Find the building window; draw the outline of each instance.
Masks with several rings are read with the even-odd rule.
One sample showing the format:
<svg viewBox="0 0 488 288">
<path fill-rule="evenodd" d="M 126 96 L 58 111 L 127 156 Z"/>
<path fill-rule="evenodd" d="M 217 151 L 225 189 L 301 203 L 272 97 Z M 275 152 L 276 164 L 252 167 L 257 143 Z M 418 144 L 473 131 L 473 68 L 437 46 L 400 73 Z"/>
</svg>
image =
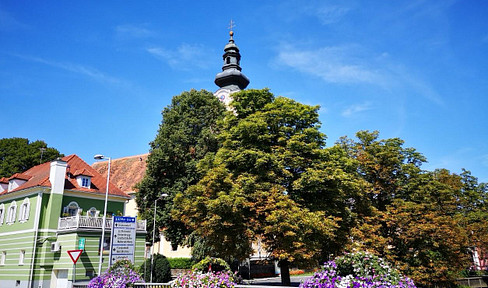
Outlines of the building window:
<svg viewBox="0 0 488 288">
<path fill-rule="evenodd" d="M 25 250 L 21 250 L 19 256 L 19 265 L 23 265 L 24 264 L 25 256 Z"/>
<path fill-rule="evenodd" d="M 0 226 L 3 225 L 5 213 L 4 203 L 0 204 Z"/>
<path fill-rule="evenodd" d="M 90 179 L 87 177 L 82 177 L 81 179 L 82 181 L 80 182 L 82 182 L 81 186 L 86 188 L 90 188 Z"/>
<path fill-rule="evenodd" d="M 87 216 L 92 217 L 97 217 L 99 213 L 95 207 L 91 207 L 87 212 Z"/>
<path fill-rule="evenodd" d="M 21 222 L 25 222 L 29 219 L 30 209 L 30 202 L 28 198 L 25 198 L 20 208 L 19 215 L 19 221 Z"/>
<path fill-rule="evenodd" d="M 63 214 L 66 214 L 66 216 L 76 216 L 78 213 L 80 209 L 78 203 L 73 201 L 68 204 L 68 206 L 64 207 L 63 212 Z"/>
<path fill-rule="evenodd" d="M 10 205 L 8 212 L 7 219 L 7 224 L 13 224 L 15 222 L 16 218 L 16 216 L 17 206 L 15 201 L 13 201 Z"/>
<path fill-rule="evenodd" d="M 0 265 L 5 265 L 6 257 L 6 251 L 2 251 L 0 258 Z"/>
</svg>

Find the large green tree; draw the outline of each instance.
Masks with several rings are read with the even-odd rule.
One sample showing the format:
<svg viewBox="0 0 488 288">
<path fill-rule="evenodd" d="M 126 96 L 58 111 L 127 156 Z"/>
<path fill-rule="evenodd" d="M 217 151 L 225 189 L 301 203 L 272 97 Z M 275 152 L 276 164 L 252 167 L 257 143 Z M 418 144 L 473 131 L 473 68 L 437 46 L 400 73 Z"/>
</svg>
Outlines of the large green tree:
<svg viewBox="0 0 488 288">
<path fill-rule="evenodd" d="M 312 261 L 321 255 L 322 243 L 330 241 L 337 226 L 336 220 L 319 209 L 313 209 L 314 203 L 310 203 L 303 195 L 307 192 L 303 188 L 308 181 L 302 177 L 309 177 L 323 159 L 323 148 L 325 144 L 325 135 L 319 132 L 318 107 L 305 105 L 284 97 L 276 97 L 265 88 L 264 90 L 248 90 L 233 94 L 233 113 L 228 113 L 222 122 L 222 132 L 219 136 L 222 146 L 215 155 L 208 156 L 200 162 L 199 168 L 206 173 L 200 181 L 175 197 L 173 214 L 176 219 L 180 219 L 202 237 L 218 256 L 229 260 L 233 257 L 242 260 L 250 255 L 252 242 L 259 238 L 274 258 L 278 260 L 282 270 L 282 283 L 287 286 L 290 282 L 288 271 L 290 263 L 304 263 Z"/>
<path fill-rule="evenodd" d="M 433 283 L 452 282 L 461 270 L 469 266 L 468 247 L 471 245 L 468 238 L 470 231 L 475 229 L 483 218 L 482 207 L 484 207 L 483 188 L 465 172 L 462 177 L 443 169 L 431 172 L 420 169 L 426 158 L 414 149 L 403 147 L 404 141 L 397 138 L 382 140 L 378 139 L 378 132 L 359 131 L 356 140 L 342 138 L 338 145 L 344 149 L 356 163 L 358 175 L 367 182 L 361 203 L 362 208 L 355 211 L 360 219 L 352 230 L 350 245 L 348 249 L 359 248 L 371 250 L 393 262 L 400 269 L 415 280 L 419 284 L 428 286 Z M 481 228 L 477 235 L 484 233 Z M 465 215 L 472 215 L 471 219 Z"/>
<path fill-rule="evenodd" d="M 53 160 L 64 155 L 60 153 L 57 149 L 50 147 L 42 140 L 37 140 L 32 142 L 25 138 L 4 138 L 0 140 L 0 177 L 9 177 L 16 173 L 21 173 L 36 165 Z"/>
<path fill-rule="evenodd" d="M 138 185 L 139 190 L 136 199 L 140 215 L 144 219 L 148 219 L 148 231 L 152 231 L 152 226 L 154 214 L 154 202 L 163 194 L 167 194 L 167 198 L 161 198 L 157 203 L 156 227 L 164 229 L 166 238 L 174 245 L 182 244 L 191 231 L 177 219 L 171 218 L 170 214 L 173 204 L 173 199 L 176 194 L 185 191 L 189 186 L 198 182 L 201 178 L 201 173 L 196 169 L 196 164 L 208 154 L 215 153 L 220 145 L 215 135 L 220 131 L 216 121 L 223 118 L 225 108 L 211 92 L 192 90 L 173 97 L 170 105 L 162 110 L 162 121 L 155 139 L 150 144 L 150 154 L 147 161 L 147 169 L 144 178 Z M 148 233 L 148 240 L 152 240 L 152 233 Z M 157 236 L 160 229 L 156 229 Z"/>
</svg>

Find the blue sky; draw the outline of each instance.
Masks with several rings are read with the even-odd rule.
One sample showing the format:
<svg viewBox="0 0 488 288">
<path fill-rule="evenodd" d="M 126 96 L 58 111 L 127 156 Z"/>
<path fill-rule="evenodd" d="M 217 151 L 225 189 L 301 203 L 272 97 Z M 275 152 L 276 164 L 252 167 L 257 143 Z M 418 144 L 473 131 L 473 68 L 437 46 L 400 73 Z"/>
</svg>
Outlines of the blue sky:
<svg viewBox="0 0 488 288">
<path fill-rule="evenodd" d="M 488 182 L 488 26 L 488 1 L 348 1 L 21 1 L 1 0 L 0 5 L 0 98 L 3 109 L 0 114 L 1 138 L 20 137 L 43 140 L 65 154 L 77 154 L 91 164 L 93 155 L 101 153 L 115 158 L 146 153 L 161 121 L 161 110 L 170 103 L 172 97 L 193 88 L 215 91 L 214 76 L 221 71 L 223 48 L 228 40 L 228 26 L 231 19 L 236 23 L 234 38 L 241 51 L 243 72 L 251 81 L 249 88 L 269 87 L 274 94 L 289 97 L 306 104 L 319 105 L 323 131 L 328 137 L 328 146 L 344 135 L 352 137 L 359 130 L 379 130 L 381 138 L 400 137 L 428 158 L 425 169 L 446 168 L 458 174 L 465 167 L 483 182 Z"/>
</svg>

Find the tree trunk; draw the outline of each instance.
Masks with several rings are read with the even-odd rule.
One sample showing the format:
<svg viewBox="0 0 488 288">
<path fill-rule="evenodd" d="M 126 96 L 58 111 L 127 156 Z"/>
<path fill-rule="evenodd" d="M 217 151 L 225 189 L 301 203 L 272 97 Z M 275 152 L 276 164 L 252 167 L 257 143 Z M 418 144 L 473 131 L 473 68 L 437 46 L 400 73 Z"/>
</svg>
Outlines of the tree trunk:
<svg viewBox="0 0 488 288">
<path fill-rule="evenodd" d="M 289 263 L 287 259 L 279 261 L 279 264 L 281 272 L 281 282 L 282 286 L 291 286 L 291 283 L 289 269 Z"/>
</svg>

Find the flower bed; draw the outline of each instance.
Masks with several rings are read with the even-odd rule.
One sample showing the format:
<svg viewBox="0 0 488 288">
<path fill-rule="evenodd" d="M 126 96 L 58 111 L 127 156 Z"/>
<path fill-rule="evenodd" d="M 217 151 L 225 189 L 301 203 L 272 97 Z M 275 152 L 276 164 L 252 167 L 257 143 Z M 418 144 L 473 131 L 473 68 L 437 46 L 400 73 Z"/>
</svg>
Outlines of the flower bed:
<svg viewBox="0 0 488 288">
<path fill-rule="evenodd" d="M 373 288 L 377 287 L 386 288 L 417 288 L 412 280 L 402 275 L 395 269 L 389 266 L 383 259 L 366 252 L 350 253 L 337 258 L 333 261 L 326 262 L 322 271 L 315 273 L 313 277 L 300 285 L 301 288 L 313 288 L 317 287 L 324 288 Z"/>
<path fill-rule="evenodd" d="M 178 288 L 205 288 L 209 287 L 216 288 L 234 288 L 236 284 L 234 281 L 234 273 L 227 271 L 213 273 L 211 272 L 203 273 L 197 272 L 193 272 L 181 275 L 171 284 L 171 287 Z"/>
</svg>

